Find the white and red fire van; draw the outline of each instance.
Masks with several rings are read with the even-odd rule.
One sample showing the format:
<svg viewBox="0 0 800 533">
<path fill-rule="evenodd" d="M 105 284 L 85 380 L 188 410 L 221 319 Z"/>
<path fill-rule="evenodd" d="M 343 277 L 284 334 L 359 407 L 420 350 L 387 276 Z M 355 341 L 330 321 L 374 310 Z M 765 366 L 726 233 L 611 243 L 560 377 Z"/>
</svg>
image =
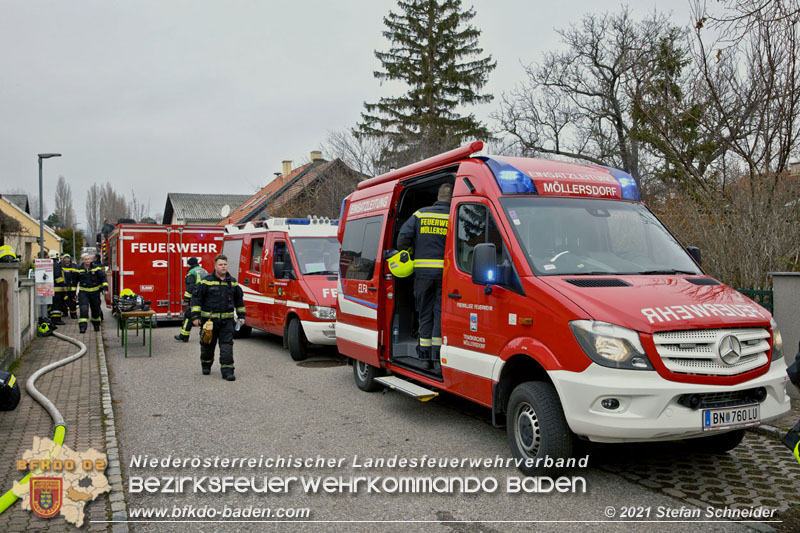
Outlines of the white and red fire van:
<svg viewBox="0 0 800 533">
<path fill-rule="evenodd" d="M 108 278 L 110 289 L 106 296 L 106 303 L 110 308 L 112 295 L 117 295 L 124 289 L 128 288 L 152 302 L 150 308 L 156 312 L 156 319 L 177 319 L 183 317 L 182 301 L 185 288 L 184 280 L 188 269 L 187 261 L 191 257 L 197 257 L 201 266 L 210 272 L 213 268 L 214 257 L 222 251 L 224 229 L 217 226 L 171 225 L 121 223 L 115 228 L 108 238 L 109 269 Z"/>
<path fill-rule="evenodd" d="M 241 226 L 227 225 L 223 253 L 227 256 L 229 272 L 236 278 L 243 290 L 246 309 L 246 318 L 239 335 L 247 336 L 253 327 L 282 337 L 293 359 L 299 361 L 307 358 L 309 344 L 336 345 L 335 324 L 336 315 L 337 273 L 339 258 L 339 246 L 336 221 L 315 217 L 305 218 L 271 218 Z"/>
<path fill-rule="evenodd" d="M 505 424 L 514 456 L 524 460 L 520 469 L 533 474 L 541 457 L 568 457 L 575 437 L 600 442 L 660 441 L 686 439 L 708 451 L 730 450 L 742 440 L 744 428 L 778 417 L 790 408 L 780 334 L 767 310 L 701 271 L 699 249 L 684 249 L 641 201 L 635 181 L 624 172 L 604 167 L 536 159 L 473 156 L 483 145 L 480 141 L 363 182 L 344 202 L 338 237 L 342 243 L 336 332 L 339 351 L 353 359 L 355 381 L 363 391 L 391 387 L 425 400 L 445 390 L 491 408 L 495 425 Z M 433 204 L 440 184 L 454 184 L 443 269 L 441 369 L 428 370 L 418 359 L 412 277 L 393 278 L 384 260 L 394 252 L 400 227 L 416 210 Z"/>
</svg>

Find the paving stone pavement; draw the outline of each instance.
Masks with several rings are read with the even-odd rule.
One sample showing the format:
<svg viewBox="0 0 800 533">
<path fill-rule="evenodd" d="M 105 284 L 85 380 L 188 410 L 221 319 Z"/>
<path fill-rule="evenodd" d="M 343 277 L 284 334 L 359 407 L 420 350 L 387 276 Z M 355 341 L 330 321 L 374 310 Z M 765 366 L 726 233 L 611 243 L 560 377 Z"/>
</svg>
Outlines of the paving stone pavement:
<svg viewBox="0 0 800 533">
<path fill-rule="evenodd" d="M 796 501 L 800 492 L 800 465 L 778 439 L 770 435 L 749 431 L 742 443 L 729 453 L 719 455 L 699 453 L 686 444 L 656 444 L 625 447 L 599 447 L 599 454 L 592 454 L 594 465 L 607 471 L 612 472 L 652 490 L 660 491 L 704 509 L 709 506 L 720 508 L 750 508 L 762 506 L 784 512 Z"/>
<path fill-rule="evenodd" d="M 87 345 L 87 353 L 76 361 L 52 371 L 39 378 L 36 383 L 38 390 L 54 403 L 62 414 L 67 424 L 64 443 L 79 453 L 91 448 L 106 453 L 106 446 L 101 399 L 101 380 L 98 361 L 97 336 L 91 329 L 85 334 L 79 333 L 76 319 L 66 318 L 66 325 L 57 327 L 59 333 L 76 338 Z M 4 493 L 26 474 L 16 469 L 16 461 L 22 458 L 24 451 L 31 448 L 34 436 L 52 438 L 54 429 L 48 413 L 25 392 L 25 383 L 29 376 L 42 367 L 74 354 L 78 349 L 75 345 L 54 337 L 35 338 L 20 360 L 20 366 L 15 372 L 21 388 L 22 398 L 17 410 L 0 413 L 0 434 L 3 442 L 0 448 L 0 493 Z M 18 501 L 0 516 L 0 531 L 17 532 L 43 530 L 59 532 L 79 530 L 60 516 L 50 519 L 42 519 L 23 509 Z M 85 505 L 84 525 L 79 531 L 111 531 L 110 525 L 105 523 L 91 523 L 92 520 L 107 520 L 111 512 L 107 493 Z"/>
</svg>

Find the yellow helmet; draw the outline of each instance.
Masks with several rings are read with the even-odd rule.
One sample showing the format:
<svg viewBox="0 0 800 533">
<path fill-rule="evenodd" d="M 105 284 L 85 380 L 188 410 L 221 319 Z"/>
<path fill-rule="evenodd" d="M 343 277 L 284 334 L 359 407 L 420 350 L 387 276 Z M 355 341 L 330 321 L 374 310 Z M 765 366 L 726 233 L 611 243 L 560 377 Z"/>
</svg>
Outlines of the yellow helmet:
<svg viewBox="0 0 800 533">
<path fill-rule="evenodd" d="M 134 297 L 135 297 L 135 293 L 129 288 L 125 288 L 120 292 L 120 296 L 123 297 L 127 296 Z"/>
<path fill-rule="evenodd" d="M 14 249 L 10 245 L 0 246 L 0 262 L 12 262 L 17 260 Z"/>
<path fill-rule="evenodd" d="M 389 258 L 387 261 L 390 272 L 395 276 L 399 278 L 404 278 L 410 276 L 414 271 L 414 263 L 409 252 L 407 251 L 400 251 Z"/>
</svg>

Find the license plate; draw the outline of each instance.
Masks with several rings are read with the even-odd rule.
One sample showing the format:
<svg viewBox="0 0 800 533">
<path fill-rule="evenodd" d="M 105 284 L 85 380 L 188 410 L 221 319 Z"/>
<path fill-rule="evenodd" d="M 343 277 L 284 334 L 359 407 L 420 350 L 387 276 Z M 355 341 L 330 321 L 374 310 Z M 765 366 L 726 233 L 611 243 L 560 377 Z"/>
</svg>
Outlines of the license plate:
<svg viewBox="0 0 800 533">
<path fill-rule="evenodd" d="M 745 406 L 717 409 L 711 409 L 703 410 L 703 431 L 709 431 L 744 427 L 758 425 L 760 422 L 760 404 L 754 404 Z"/>
</svg>

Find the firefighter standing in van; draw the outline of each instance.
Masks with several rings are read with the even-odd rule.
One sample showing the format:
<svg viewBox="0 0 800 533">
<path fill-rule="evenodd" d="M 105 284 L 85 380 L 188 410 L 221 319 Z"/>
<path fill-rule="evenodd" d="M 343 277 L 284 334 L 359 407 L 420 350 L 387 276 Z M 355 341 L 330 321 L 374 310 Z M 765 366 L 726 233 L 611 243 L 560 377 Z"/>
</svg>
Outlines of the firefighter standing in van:
<svg viewBox="0 0 800 533">
<path fill-rule="evenodd" d="M 91 320 L 95 331 L 99 331 L 102 318 L 100 298 L 100 291 L 108 291 L 108 285 L 105 273 L 103 268 L 92 263 L 92 257 L 88 254 L 82 255 L 82 266 L 78 269 L 77 280 L 77 284 L 80 314 L 79 323 L 79 327 L 81 334 L 86 332 L 89 319 L 89 311 L 91 308 Z"/>
<path fill-rule="evenodd" d="M 78 318 L 77 305 L 75 297 L 75 292 L 79 270 L 72 262 L 70 254 L 63 254 L 62 257 L 61 267 L 63 272 L 65 285 L 67 289 L 64 298 L 64 307 L 65 315 L 68 308 L 70 318 Z"/>
<path fill-rule="evenodd" d="M 450 203 L 454 186 L 446 183 L 439 188 L 436 202 L 431 206 L 418 210 L 403 224 L 398 237 L 397 246 L 402 250 L 414 249 L 414 292 L 416 307 L 419 317 L 419 334 L 418 357 L 429 369 L 438 365 L 442 341 L 441 336 L 441 313 L 442 279 L 445 245 L 449 224 Z"/>
<path fill-rule="evenodd" d="M 190 333 L 192 327 L 191 310 L 191 300 L 195 289 L 200 280 L 208 274 L 198 263 L 197 257 L 190 257 L 187 262 L 190 267 L 185 278 L 185 291 L 183 297 L 183 302 L 185 310 L 184 317 L 180 333 L 173 338 L 179 341 L 188 342 Z"/>
<path fill-rule="evenodd" d="M 220 365 L 222 378 L 228 381 L 235 381 L 233 354 L 234 310 L 242 321 L 245 317 L 245 310 L 242 290 L 235 279 L 227 272 L 227 257 L 221 254 L 214 259 L 214 271 L 200 280 L 191 300 L 191 314 L 194 326 L 200 326 L 201 319 L 213 321 L 213 334 L 211 340 L 208 344 L 201 343 L 201 368 L 204 375 L 209 375 L 213 363 L 215 346 L 219 341 L 220 349 Z"/>
</svg>

